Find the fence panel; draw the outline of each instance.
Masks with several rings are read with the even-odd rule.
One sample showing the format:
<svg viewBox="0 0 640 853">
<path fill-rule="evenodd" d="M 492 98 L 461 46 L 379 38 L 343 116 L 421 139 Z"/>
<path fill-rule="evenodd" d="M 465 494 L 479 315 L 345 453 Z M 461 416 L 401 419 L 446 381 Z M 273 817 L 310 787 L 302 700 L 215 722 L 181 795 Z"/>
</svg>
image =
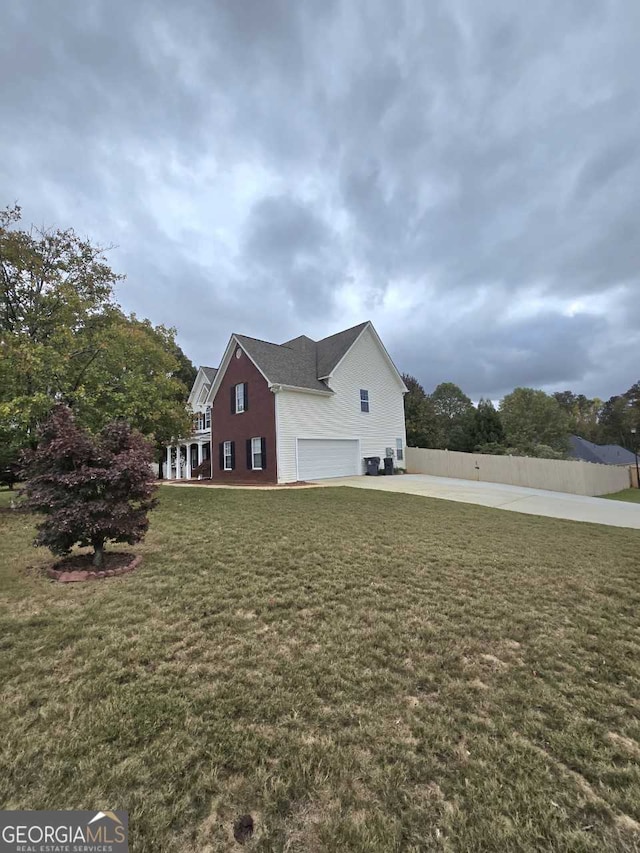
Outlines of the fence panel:
<svg viewBox="0 0 640 853">
<path fill-rule="evenodd" d="M 615 466 L 576 461 L 556 460 L 511 456 L 497 456 L 418 448 L 407 448 L 406 460 L 408 473 L 423 474 L 462 479 L 501 483 L 583 495 L 594 496 L 617 492 L 630 486 L 630 472 L 628 466 Z"/>
</svg>

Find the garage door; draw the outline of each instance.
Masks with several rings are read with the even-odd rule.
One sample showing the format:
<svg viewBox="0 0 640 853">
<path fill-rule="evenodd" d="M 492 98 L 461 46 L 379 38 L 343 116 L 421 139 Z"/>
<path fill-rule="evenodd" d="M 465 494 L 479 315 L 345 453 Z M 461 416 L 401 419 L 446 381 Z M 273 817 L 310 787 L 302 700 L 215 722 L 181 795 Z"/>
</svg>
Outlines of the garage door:
<svg viewBox="0 0 640 853">
<path fill-rule="evenodd" d="M 298 439 L 298 479 L 303 480 L 313 480 L 326 478 L 357 475 L 361 473 L 361 466 L 359 456 L 359 442 L 355 440 L 325 439 Z"/>
</svg>

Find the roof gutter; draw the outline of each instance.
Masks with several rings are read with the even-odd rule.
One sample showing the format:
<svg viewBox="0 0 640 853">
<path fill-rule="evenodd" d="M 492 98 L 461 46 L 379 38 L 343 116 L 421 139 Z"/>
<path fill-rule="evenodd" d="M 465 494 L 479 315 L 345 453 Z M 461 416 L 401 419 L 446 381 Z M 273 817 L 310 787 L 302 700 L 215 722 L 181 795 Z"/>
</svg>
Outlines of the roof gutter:
<svg viewBox="0 0 640 853">
<path fill-rule="evenodd" d="M 313 389 L 305 387 L 288 385 L 275 383 L 270 383 L 269 388 L 273 393 L 277 393 L 281 391 L 291 391 L 304 393 L 327 397 L 335 395 L 333 391 L 329 389 L 325 391 L 317 389 Z"/>
</svg>

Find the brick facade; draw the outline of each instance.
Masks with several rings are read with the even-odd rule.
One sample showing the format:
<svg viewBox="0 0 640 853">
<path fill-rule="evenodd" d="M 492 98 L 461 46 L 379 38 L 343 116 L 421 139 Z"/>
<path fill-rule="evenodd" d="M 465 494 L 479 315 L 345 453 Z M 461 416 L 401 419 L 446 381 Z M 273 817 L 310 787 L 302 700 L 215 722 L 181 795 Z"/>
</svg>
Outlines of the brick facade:
<svg viewBox="0 0 640 853">
<path fill-rule="evenodd" d="M 234 351 L 212 405 L 212 479 L 217 482 L 242 483 L 277 483 L 275 404 L 274 394 L 269 390 L 267 382 L 242 349 L 239 359 Z M 246 441 L 252 438 L 265 438 L 266 468 L 256 471 L 249 469 L 247 463 Z M 231 389 L 239 383 L 247 383 L 248 404 L 243 413 L 231 414 Z M 235 468 L 231 471 L 225 471 L 220 464 L 219 445 L 225 441 L 233 441 L 235 445 Z"/>
</svg>

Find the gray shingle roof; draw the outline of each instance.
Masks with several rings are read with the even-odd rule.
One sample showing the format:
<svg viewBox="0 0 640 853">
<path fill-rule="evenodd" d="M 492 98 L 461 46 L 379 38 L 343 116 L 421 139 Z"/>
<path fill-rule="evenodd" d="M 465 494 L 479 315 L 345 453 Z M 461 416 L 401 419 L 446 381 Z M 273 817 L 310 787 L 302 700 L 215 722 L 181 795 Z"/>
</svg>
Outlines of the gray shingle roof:
<svg viewBox="0 0 640 853">
<path fill-rule="evenodd" d="M 635 454 L 619 445 L 598 445 L 573 434 L 570 438 L 570 456 L 585 461 L 603 464 L 617 465 L 627 465 L 635 462 Z"/>
<path fill-rule="evenodd" d="M 367 324 L 365 322 L 316 342 L 303 334 L 280 345 L 237 334 L 235 337 L 271 383 L 324 391 L 330 391 L 326 383 L 319 378 L 329 375 L 351 346 Z"/>
<path fill-rule="evenodd" d="M 212 383 L 219 369 L 213 367 L 201 366 L 201 368 L 206 376 L 209 383 Z"/>
<path fill-rule="evenodd" d="M 316 370 L 316 344 L 308 339 L 310 346 L 298 339 L 286 345 L 275 344 L 236 334 L 235 337 L 267 378 L 270 383 L 306 388 L 313 390 L 330 391 L 326 384 L 318 380 Z"/>
<path fill-rule="evenodd" d="M 329 375 L 357 338 L 367 324 L 365 322 L 358 325 L 323 339 L 317 343 L 317 363 L 318 377 L 324 377 Z"/>
</svg>

